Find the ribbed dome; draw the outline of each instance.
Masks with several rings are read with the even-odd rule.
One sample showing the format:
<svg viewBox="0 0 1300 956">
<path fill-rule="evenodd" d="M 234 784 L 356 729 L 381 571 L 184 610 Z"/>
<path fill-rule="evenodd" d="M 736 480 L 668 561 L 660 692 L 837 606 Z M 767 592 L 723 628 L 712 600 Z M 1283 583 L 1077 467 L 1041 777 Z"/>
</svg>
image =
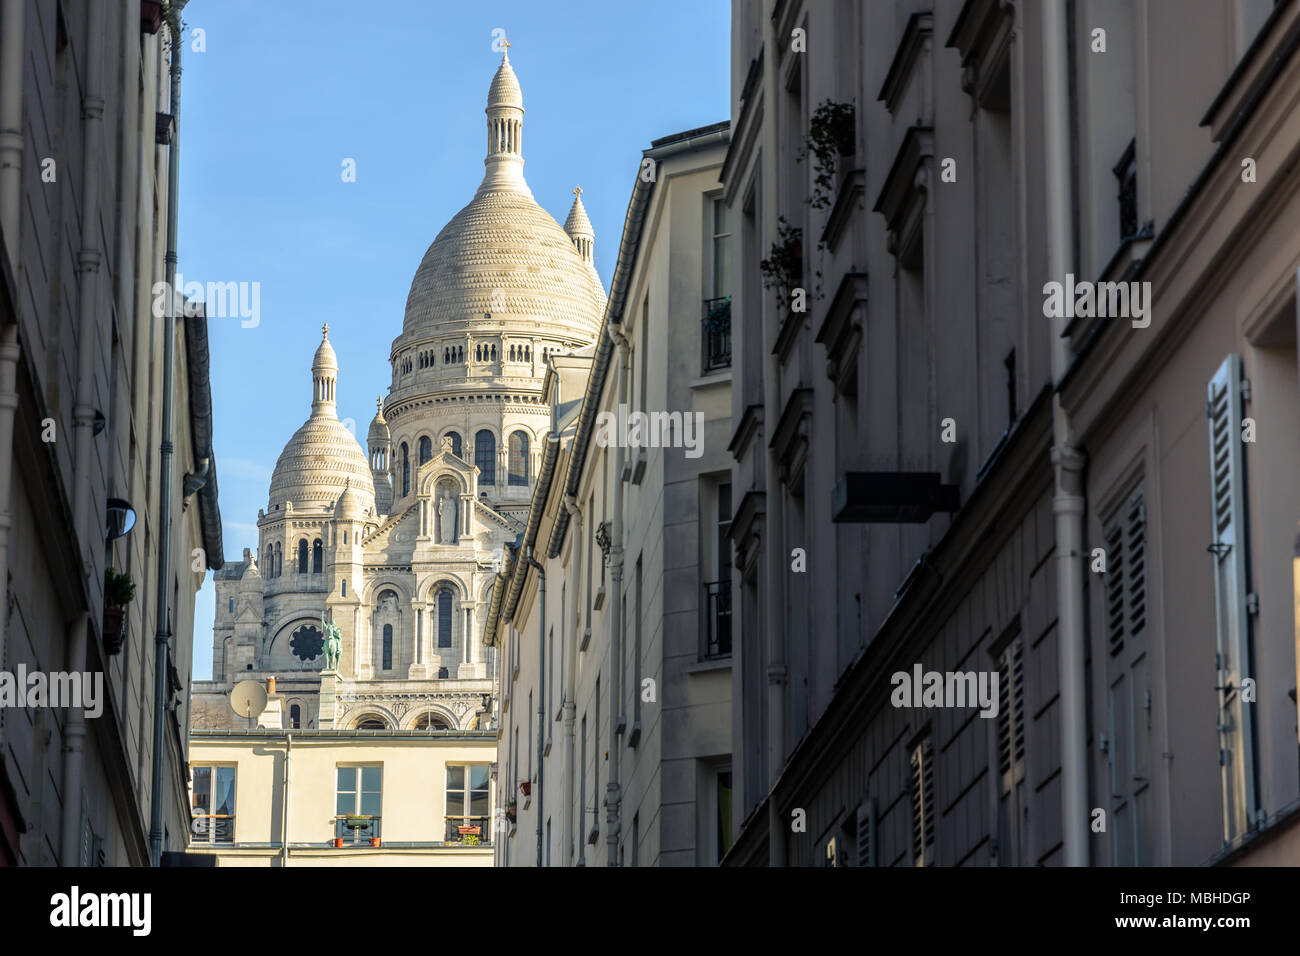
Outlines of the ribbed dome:
<svg viewBox="0 0 1300 956">
<path fill-rule="evenodd" d="M 407 301 L 403 331 L 406 335 L 459 331 L 481 322 L 487 312 L 495 318 L 521 318 L 568 327 L 594 337 L 599 325 L 603 293 L 562 227 L 537 204 L 526 187 L 522 190 L 481 188 L 472 201 L 451 219 L 430 245 L 414 277 Z M 499 290 L 501 296 L 493 309 L 493 294 Z M 505 305 L 504 313 L 499 312 L 502 297 Z"/>
<path fill-rule="evenodd" d="M 349 485 L 339 497 L 334 510 L 334 518 L 339 519 L 360 520 L 365 514 L 364 507 L 358 495 Z"/>
<path fill-rule="evenodd" d="M 390 432 L 382 410 L 382 399 L 376 399 L 377 412 L 369 427 L 367 437 L 369 442 L 386 443 L 390 440 Z"/>
<path fill-rule="evenodd" d="M 523 108 L 523 101 L 521 87 L 510 63 L 507 50 L 492 80 L 488 96 L 488 108 L 501 107 L 508 107 Z"/>
<path fill-rule="evenodd" d="M 312 416 L 294 433 L 279 457 L 272 475 L 269 497 L 269 510 L 291 500 L 296 510 L 308 507 L 331 507 L 349 484 L 364 508 L 374 508 L 373 482 L 367 459 L 352 433 L 336 418 L 328 416 Z"/>
</svg>

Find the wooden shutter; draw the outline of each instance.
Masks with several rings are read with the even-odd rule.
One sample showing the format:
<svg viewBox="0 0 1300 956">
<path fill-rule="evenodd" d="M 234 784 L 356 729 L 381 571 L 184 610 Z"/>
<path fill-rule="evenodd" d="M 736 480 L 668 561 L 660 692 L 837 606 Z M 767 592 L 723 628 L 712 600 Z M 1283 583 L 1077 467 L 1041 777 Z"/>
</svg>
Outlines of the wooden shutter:
<svg viewBox="0 0 1300 956">
<path fill-rule="evenodd" d="M 1245 463 L 1242 436 L 1241 357 L 1230 353 L 1208 384 L 1208 407 L 1210 459 L 1213 573 L 1216 619 L 1221 774 L 1224 806 L 1224 840 L 1230 841 L 1251 827 L 1257 810 L 1257 792 L 1255 778 L 1253 707 L 1243 705 L 1240 692 L 1242 679 L 1252 676 L 1250 621 L 1247 605 L 1248 582 Z"/>
<path fill-rule="evenodd" d="M 859 867 L 873 867 L 877 865 L 875 853 L 876 839 L 876 826 L 875 803 L 873 798 L 868 797 L 858 806 L 857 813 L 856 846 L 855 865 Z"/>
<path fill-rule="evenodd" d="M 934 811 L 935 807 L 932 739 L 928 736 L 916 744 L 911 754 L 912 842 L 914 865 L 923 866 L 933 862 L 932 852 L 926 849 L 933 846 L 935 838 Z"/>
<path fill-rule="evenodd" d="M 1144 486 L 1138 485 L 1112 514 L 1103 527 L 1106 555 L 1106 571 L 1104 593 L 1108 652 L 1113 657 L 1123 651 L 1126 644 L 1144 636 L 1147 613 L 1147 591 L 1145 577 L 1145 511 Z"/>
<path fill-rule="evenodd" d="M 1025 740 L 1023 645 L 1018 637 L 1000 654 L 998 669 L 998 742 L 999 772 L 1005 776 L 1024 758 Z"/>
</svg>

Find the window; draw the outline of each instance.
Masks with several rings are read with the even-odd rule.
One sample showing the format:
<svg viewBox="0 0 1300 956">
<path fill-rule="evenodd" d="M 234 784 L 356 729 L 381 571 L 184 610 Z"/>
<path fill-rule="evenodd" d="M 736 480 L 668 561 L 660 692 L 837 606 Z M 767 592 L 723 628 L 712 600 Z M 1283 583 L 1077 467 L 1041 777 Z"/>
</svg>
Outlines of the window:
<svg viewBox="0 0 1300 956">
<path fill-rule="evenodd" d="M 230 598 L 228 606 L 228 612 L 232 614 L 234 613 L 234 598 Z"/>
<path fill-rule="evenodd" d="M 306 574 L 308 571 L 308 542 L 304 539 L 299 541 L 298 550 L 298 574 Z"/>
<path fill-rule="evenodd" d="M 479 484 L 491 486 L 495 484 L 495 465 L 496 453 L 494 435 L 488 430 L 479 430 L 475 436 L 475 465 L 480 470 Z"/>
<path fill-rule="evenodd" d="M 282 551 L 281 544 L 277 542 L 275 546 L 275 576 L 278 577 L 282 575 Z"/>
<path fill-rule="evenodd" d="M 526 433 L 517 430 L 509 436 L 509 447 L 508 484 L 512 486 L 527 486 L 529 481 L 529 439 Z"/>
<path fill-rule="evenodd" d="M 914 745 L 910 758 L 911 780 L 912 838 L 912 861 L 914 866 L 925 866 L 934 863 L 935 827 L 935 815 L 936 811 L 932 740 L 928 734 Z"/>
<path fill-rule="evenodd" d="M 419 440 L 419 463 L 423 464 L 429 461 L 432 457 L 432 443 L 429 436 L 422 436 Z"/>
<path fill-rule="evenodd" d="M 341 596 L 346 597 L 347 593 L 347 583 L 344 579 L 341 583 Z"/>
<path fill-rule="evenodd" d="M 1209 451 L 1212 500 L 1210 511 L 1218 661 L 1217 689 L 1224 802 L 1224 843 L 1255 827 L 1259 807 L 1255 707 L 1246 707 L 1241 697 L 1242 679 L 1253 677 L 1253 642 L 1249 609 L 1250 581 L 1245 444 L 1240 440 L 1243 411 L 1241 357 L 1234 353 L 1227 357 L 1208 384 Z"/>
<path fill-rule="evenodd" d="M 297 703 L 290 706 L 290 721 L 292 729 L 300 729 L 301 723 L 301 707 Z"/>
<path fill-rule="evenodd" d="M 446 843 L 479 842 L 485 835 L 490 837 L 490 811 L 489 766 L 482 764 L 458 765 L 449 764 L 446 768 Z"/>
<path fill-rule="evenodd" d="M 731 283 L 730 230 L 727 207 L 722 197 L 718 196 L 711 201 L 712 211 L 712 228 L 710 292 L 713 298 L 731 296 Z"/>
<path fill-rule="evenodd" d="M 275 556 L 274 547 L 268 543 L 266 550 L 266 557 L 263 572 L 265 577 L 270 578 L 275 577 Z"/>
<path fill-rule="evenodd" d="M 402 477 L 402 496 L 410 495 L 410 472 L 409 453 L 407 444 L 404 441 L 401 445 Z"/>
<path fill-rule="evenodd" d="M 393 637 L 393 628 L 391 624 L 386 624 L 383 626 L 382 639 L 382 669 L 389 671 L 392 667 Z"/>
<path fill-rule="evenodd" d="M 193 766 L 192 771 L 192 790 L 191 823 L 192 841 L 196 843 L 209 843 L 230 844 L 234 843 L 236 767 L 232 766 Z"/>
<path fill-rule="evenodd" d="M 452 453 L 459 458 L 463 458 L 462 437 L 457 431 L 452 431 L 447 433 L 447 437 L 451 438 L 452 442 Z"/>
<path fill-rule="evenodd" d="M 417 730 L 426 730 L 443 731 L 451 729 L 445 720 L 436 715 L 430 714 L 423 714 L 417 721 L 413 728 Z"/>
<path fill-rule="evenodd" d="M 730 765 L 724 765 L 705 768 L 704 778 L 708 789 L 702 808 L 706 816 L 703 822 L 703 831 L 706 837 L 706 843 L 703 849 L 706 865 L 717 865 L 730 849 L 732 829 L 732 779 Z"/>
<path fill-rule="evenodd" d="M 444 666 L 439 668 L 438 673 L 438 679 L 449 679 L 449 668 Z"/>
<path fill-rule="evenodd" d="M 714 524 L 713 540 L 705 541 L 710 553 L 705 556 L 705 564 L 710 567 L 714 581 L 705 583 L 705 642 L 704 655 L 706 659 L 729 656 L 732 652 L 730 562 L 731 549 L 729 537 L 732 513 L 731 498 L 731 485 L 729 481 L 719 481 L 713 488 L 712 508 Z"/>
<path fill-rule="evenodd" d="M 583 838 L 587 816 L 586 802 L 585 797 L 586 792 L 587 766 L 586 762 L 587 750 L 587 717 L 585 712 L 581 720 L 580 736 L 581 758 L 579 763 L 580 773 L 580 780 L 578 804 L 578 826 L 576 832 L 576 836 L 578 840 L 578 866 L 585 866 L 585 850 L 586 842 Z"/>
<path fill-rule="evenodd" d="M 449 589 L 444 588 L 439 591 L 437 602 L 438 624 L 438 648 L 452 648 L 453 596 Z"/>
<path fill-rule="evenodd" d="M 314 540 L 312 548 L 312 573 L 317 574 L 322 573 L 323 551 L 322 541 L 319 538 Z"/>
<path fill-rule="evenodd" d="M 1135 139 L 1130 141 L 1120 159 L 1112 170 L 1118 182 L 1120 237 L 1121 242 L 1134 238 L 1138 231 L 1137 169 L 1135 143 Z"/>
<path fill-rule="evenodd" d="M 359 844 L 367 841 L 372 837 L 379 837 L 382 799 L 382 767 L 375 765 L 361 766 L 337 766 L 335 838 L 343 838 L 345 843 Z"/>
<path fill-rule="evenodd" d="M 1026 829 L 1024 784 L 1025 776 L 1025 679 L 1022 640 L 1016 635 L 997 656 L 998 691 L 997 746 L 999 793 L 997 858 L 1000 865 L 1019 866 L 1026 862 L 1027 833 Z M 1018 633 L 1019 621 L 1013 625 L 1013 633 Z"/>
</svg>

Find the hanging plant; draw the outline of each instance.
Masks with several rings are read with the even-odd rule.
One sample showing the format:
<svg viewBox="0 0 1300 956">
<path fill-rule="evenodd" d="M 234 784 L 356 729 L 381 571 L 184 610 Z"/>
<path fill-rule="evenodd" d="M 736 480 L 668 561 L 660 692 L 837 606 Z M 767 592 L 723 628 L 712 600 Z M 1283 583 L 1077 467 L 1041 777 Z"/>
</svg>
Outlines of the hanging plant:
<svg viewBox="0 0 1300 956">
<path fill-rule="evenodd" d="M 808 201 L 813 208 L 821 209 L 829 206 L 834 189 L 839 157 L 851 157 L 855 150 L 855 107 L 850 103 L 835 103 L 827 99 L 813 113 L 810 124 L 809 135 L 804 138 L 805 145 L 814 159 L 814 190 Z"/>
<path fill-rule="evenodd" d="M 779 305 L 783 308 L 790 302 L 791 290 L 801 285 L 803 277 L 802 229 L 791 225 L 783 216 L 778 218 L 778 240 L 772 244 L 768 258 L 761 260 L 760 265 L 764 288 L 776 291 Z"/>
</svg>

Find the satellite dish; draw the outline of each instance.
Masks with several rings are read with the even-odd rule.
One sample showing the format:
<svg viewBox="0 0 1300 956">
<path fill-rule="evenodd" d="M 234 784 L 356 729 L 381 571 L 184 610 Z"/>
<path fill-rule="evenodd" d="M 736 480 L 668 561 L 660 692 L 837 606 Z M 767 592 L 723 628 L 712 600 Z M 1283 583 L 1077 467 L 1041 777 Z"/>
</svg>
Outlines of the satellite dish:
<svg viewBox="0 0 1300 956">
<path fill-rule="evenodd" d="M 230 694 L 230 703 L 233 710 L 240 716 L 251 720 L 262 714 L 268 699 L 266 690 L 260 682 L 255 680 L 243 680 L 235 685 Z"/>
</svg>

